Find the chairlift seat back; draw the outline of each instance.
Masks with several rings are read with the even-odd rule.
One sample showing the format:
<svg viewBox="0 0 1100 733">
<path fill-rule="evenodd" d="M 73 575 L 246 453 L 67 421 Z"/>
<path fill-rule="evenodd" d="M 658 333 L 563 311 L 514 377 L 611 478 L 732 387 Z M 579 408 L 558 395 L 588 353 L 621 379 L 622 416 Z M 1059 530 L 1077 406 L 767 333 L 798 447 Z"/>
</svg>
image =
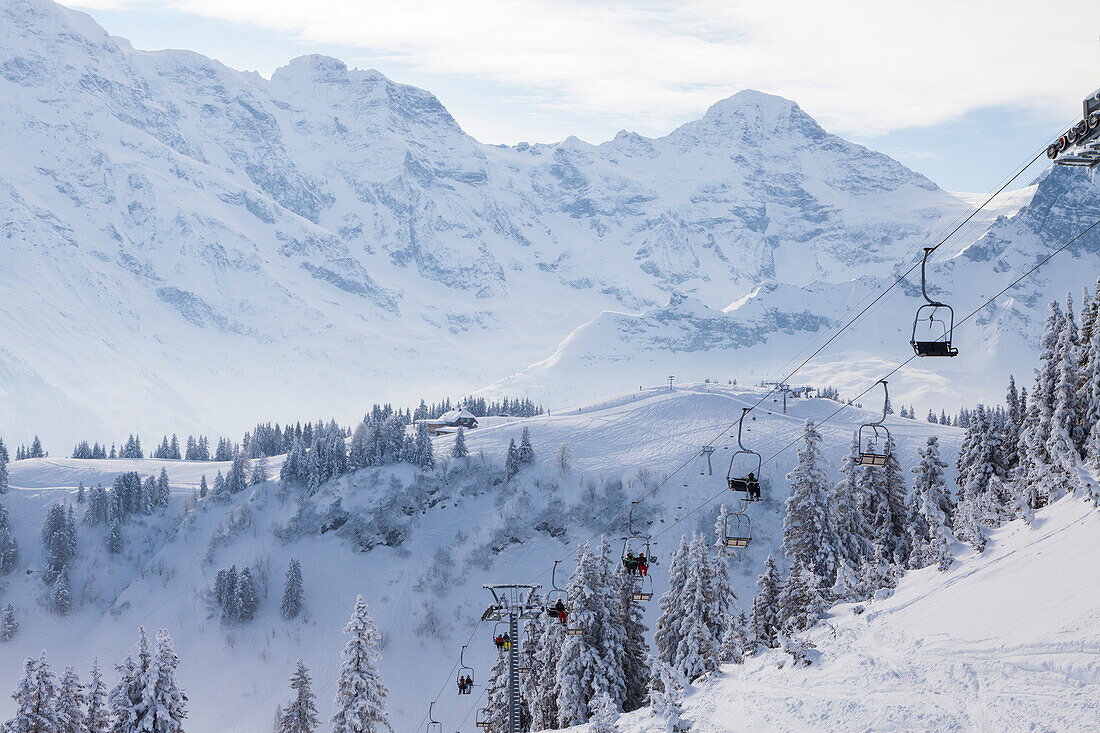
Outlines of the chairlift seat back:
<svg viewBox="0 0 1100 733">
<path fill-rule="evenodd" d="M 913 341 L 912 345 L 917 355 L 923 357 L 953 357 L 958 355 L 958 349 L 951 346 L 950 342 L 941 340 L 933 341 Z"/>
<path fill-rule="evenodd" d="M 725 539 L 725 546 L 732 548 L 747 548 L 751 539 L 747 537 L 739 537 L 727 536 Z"/>
<path fill-rule="evenodd" d="M 869 453 L 861 453 L 856 460 L 857 465 L 866 466 L 884 467 L 886 464 L 887 456 L 883 454 Z"/>
</svg>

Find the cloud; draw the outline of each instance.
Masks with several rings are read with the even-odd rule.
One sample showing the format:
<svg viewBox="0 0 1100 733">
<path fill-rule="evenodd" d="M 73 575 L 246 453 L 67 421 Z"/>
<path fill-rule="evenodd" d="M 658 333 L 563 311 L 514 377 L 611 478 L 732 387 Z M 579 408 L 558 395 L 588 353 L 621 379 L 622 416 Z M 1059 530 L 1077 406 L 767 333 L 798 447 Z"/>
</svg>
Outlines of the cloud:
<svg viewBox="0 0 1100 733">
<path fill-rule="evenodd" d="M 905 127 L 935 125 L 987 106 L 1010 105 L 1068 121 L 1082 97 L 1094 88 L 1100 4 L 1076 1 L 928 0 L 918 3 L 884 3 L 879 0 L 834 1 L 642 0 L 403 0 L 395 3 L 331 0 L 81 0 L 87 8 L 163 8 L 270 29 L 304 41 L 363 49 L 359 55 L 383 66 L 388 61 L 427 75 L 486 81 L 518 90 L 534 104 L 580 116 L 595 116 L 653 135 L 696 115 L 716 100 L 743 88 L 755 88 L 792 98 L 830 129 L 848 135 L 872 136 Z"/>
</svg>

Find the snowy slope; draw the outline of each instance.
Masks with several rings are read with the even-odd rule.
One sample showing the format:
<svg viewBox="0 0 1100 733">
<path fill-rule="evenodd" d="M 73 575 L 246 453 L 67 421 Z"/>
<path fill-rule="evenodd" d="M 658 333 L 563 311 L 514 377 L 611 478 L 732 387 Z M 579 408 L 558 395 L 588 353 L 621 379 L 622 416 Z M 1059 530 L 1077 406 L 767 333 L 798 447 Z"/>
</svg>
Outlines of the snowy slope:
<svg viewBox="0 0 1100 733">
<path fill-rule="evenodd" d="M 187 500 L 202 472 L 209 478 L 226 465 L 162 461 L 96 461 L 36 459 L 11 463 L 12 491 L 0 499 L 11 510 L 22 555 L 19 569 L 1 580 L 0 602 L 14 602 L 22 629 L 1 651 L 6 661 L 47 648 L 52 663 L 86 669 L 94 656 L 111 665 L 132 645 L 137 624 L 169 627 L 182 658 L 181 679 L 191 699 L 190 730 L 267 731 L 274 706 L 286 697 L 285 681 L 300 655 L 316 674 L 321 713 L 329 716 L 343 624 L 357 592 L 365 594 L 386 640 L 381 669 L 390 688 L 396 730 L 414 731 L 436 689 L 446 686 L 436 715 L 453 731 L 475 701 L 454 696 L 450 669 L 489 599 L 480 586 L 486 582 L 548 582 L 551 563 L 594 534 L 676 466 L 690 462 L 635 513 L 639 523 L 650 522 L 658 554 L 666 556 L 684 534 L 699 528 L 711 533 L 718 501 L 693 515 L 698 504 L 720 492 L 734 437 L 719 439 L 711 476 L 698 448 L 721 433 L 760 392 L 738 388 L 698 385 L 673 391 L 646 390 L 528 420 L 504 421 L 468 432 L 469 467 L 451 465 L 423 478 L 409 466 L 365 470 L 339 479 L 305 502 L 281 495 L 273 481 L 236 496 L 227 506 L 204 501 L 189 514 Z M 104 552 L 104 528 L 81 526 L 73 584 L 76 606 L 71 616 L 61 620 L 38 605 L 43 586 L 31 572 L 42 564 L 39 530 L 50 503 L 71 498 L 77 482 L 107 484 L 121 470 L 156 473 L 166 465 L 174 492 L 168 514 L 126 524 L 126 558 L 113 559 Z M 742 601 L 749 598 L 766 555 L 778 552 L 786 473 L 797 459 L 790 449 L 764 467 L 765 501 L 751 508 L 754 542 L 733 564 L 733 582 Z M 217 570 L 232 564 L 252 566 L 266 582 L 258 618 L 248 626 L 226 628 L 204 596 Z M 805 418 L 821 419 L 839 407 L 828 400 L 791 400 L 787 416 L 769 398 L 746 427 L 745 440 L 767 457 L 799 436 Z M 887 424 L 898 437 L 903 466 L 911 465 L 927 434 L 940 435 L 946 461 L 954 462 L 961 430 L 891 417 Z M 354 519 L 338 531 L 320 534 L 338 500 L 340 511 L 393 521 L 396 539 L 361 552 L 349 535 Z M 510 484 L 493 485 L 485 461 L 501 461 L 509 441 L 525 427 L 529 427 L 539 462 Z M 302 561 L 308 609 L 305 623 L 283 621 L 277 612 L 284 572 L 291 556 Z M 821 429 L 834 478 L 855 426 L 873 413 L 846 406 Z M 493 656 L 491 628 L 480 627 L 466 655 L 483 681 Z M 564 478 L 551 463 L 562 442 L 572 447 L 572 466 Z M 14 686 L 20 666 L 0 664 L 0 692 Z M 402 504 L 380 505 L 395 479 Z M 658 593 L 665 585 L 666 562 L 652 569 Z M 0 695 L 0 720 L 11 712 L 11 700 Z M 449 449 L 448 438 L 435 441 L 437 456 Z M 623 533 L 621 523 L 607 531 L 617 540 Z M 234 518 L 239 528 L 226 532 L 227 518 Z M 652 628 L 656 603 L 651 603 L 648 622 Z"/>
<path fill-rule="evenodd" d="M 255 408 L 277 392 L 285 414 L 325 414 L 350 420 L 372 400 L 413 401 L 430 377 L 437 393 L 463 393 L 507 377 L 544 358 L 575 329 L 606 311 L 640 312 L 661 307 L 676 293 L 719 311 L 770 282 L 802 288 L 849 291 L 851 277 L 882 277 L 970 206 L 967 198 L 950 194 L 888 157 L 830 135 L 791 101 L 747 90 L 717 103 L 701 118 L 655 140 L 627 132 L 597 146 L 572 138 L 550 145 L 487 146 L 467 136 L 433 95 L 319 55 L 294 59 L 267 80 L 186 51 L 140 52 L 97 26 L 89 17 L 44 0 L 0 0 L 0 156 L 6 173 L 0 183 L 0 288 L 0 431 L 10 443 L 26 442 L 38 431 L 56 454 L 80 438 L 105 440 L 121 432 L 240 432 L 260 418 Z M 838 298 L 809 305 L 818 322 L 840 319 Z M 603 396 L 637 380 L 633 373 L 621 383 L 597 383 Z M 680 352 L 677 372 L 693 366 L 696 355 Z M 767 347 L 774 359 L 789 346 L 782 339 Z M 648 343 L 626 344 L 627 355 L 646 350 Z M 806 323 L 783 327 L 804 336 Z"/>
<path fill-rule="evenodd" d="M 851 604 L 837 606 L 824 625 L 808 634 L 818 647 L 818 659 L 809 667 L 793 669 L 785 652 L 770 651 L 749 659 L 742 666 L 729 665 L 686 697 L 685 711 L 699 733 L 752 730 L 785 731 L 831 730 L 1040 731 L 1086 731 L 1100 728 L 1100 591 L 1092 580 L 1100 555 L 1096 540 L 1100 530 L 1100 513 L 1091 505 L 1071 495 L 1042 510 L 1030 528 L 1020 520 L 994 532 L 989 548 L 980 557 L 960 546 L 956 563 L 943 574 L 934 567 L 906 574 L 892 597 L 866 604 L 866 613 L 855 615 Z M 665 730 L 649 710 L 622 716 L 622 733 L 654 733 Z"/>
</svg>

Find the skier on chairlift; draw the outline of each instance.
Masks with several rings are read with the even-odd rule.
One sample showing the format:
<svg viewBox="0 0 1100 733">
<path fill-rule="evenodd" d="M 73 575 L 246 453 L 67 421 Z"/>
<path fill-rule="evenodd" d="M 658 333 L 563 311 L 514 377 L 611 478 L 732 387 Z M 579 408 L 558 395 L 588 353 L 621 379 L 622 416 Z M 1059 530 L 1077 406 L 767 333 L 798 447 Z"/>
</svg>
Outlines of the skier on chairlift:
<svg viewBox="0 0 1100 733">
<path fill-rule="evenodd" d="M 560 622 L 564 626 L 567 622 L 567 611 L 562 599 L 559 598 L 553 609 L 553 611 L 557 616 Z"/>
<path fill-rule="evenodd" d="M 747 477 L 747 495 L 749 501 L 757 501 L 761 500 L 761 490 L 759 482 L 755 477 L 754 473 L 750 472 Z"/>
</svg>

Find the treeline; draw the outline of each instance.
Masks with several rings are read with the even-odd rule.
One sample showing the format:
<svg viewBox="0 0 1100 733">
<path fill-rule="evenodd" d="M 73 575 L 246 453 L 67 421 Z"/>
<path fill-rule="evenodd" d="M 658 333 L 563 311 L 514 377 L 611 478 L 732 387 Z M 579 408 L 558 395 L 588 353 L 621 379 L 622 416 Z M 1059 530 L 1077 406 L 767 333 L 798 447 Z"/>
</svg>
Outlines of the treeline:
<svg viewBox="0 0 1100 733">
<path fill-rule="evenodd" d="M 190 701 L 178 679 L 179 659 L 168 631 L 160 629 L 151 644 L 143 627 L 139 627 L 136 651 L 127 653 L 121 663 L 115 666 L 120 678 L 112 689 L 107 688 L 97 660 L 92 663 L 89 683 L 83 684 L 72 666 L 66 668 L 59 679 L 52 670 L 44 650 L 39 657 L 27 657 L 23 663 L 23 674 L 11 696 L 17 706 L 14 716 L 0 726 L 1 731 L 16 733 L 182 733 Z M 388 693 L 378 669 L 380 637 L 361 594 L 350 619 L 343 630 L 348 636 L 338 674 L 332 726 L 334 733 L 391 730 L 386 700 Z M 300 658 L 290 679 L 291 699 L 276 709 L 274 733 L 313 733 L 321 726 L 308 668 Z M 0 613 L 0 641 L 6 641 L 4 634 L 8 605 Z"/>
</svg>

